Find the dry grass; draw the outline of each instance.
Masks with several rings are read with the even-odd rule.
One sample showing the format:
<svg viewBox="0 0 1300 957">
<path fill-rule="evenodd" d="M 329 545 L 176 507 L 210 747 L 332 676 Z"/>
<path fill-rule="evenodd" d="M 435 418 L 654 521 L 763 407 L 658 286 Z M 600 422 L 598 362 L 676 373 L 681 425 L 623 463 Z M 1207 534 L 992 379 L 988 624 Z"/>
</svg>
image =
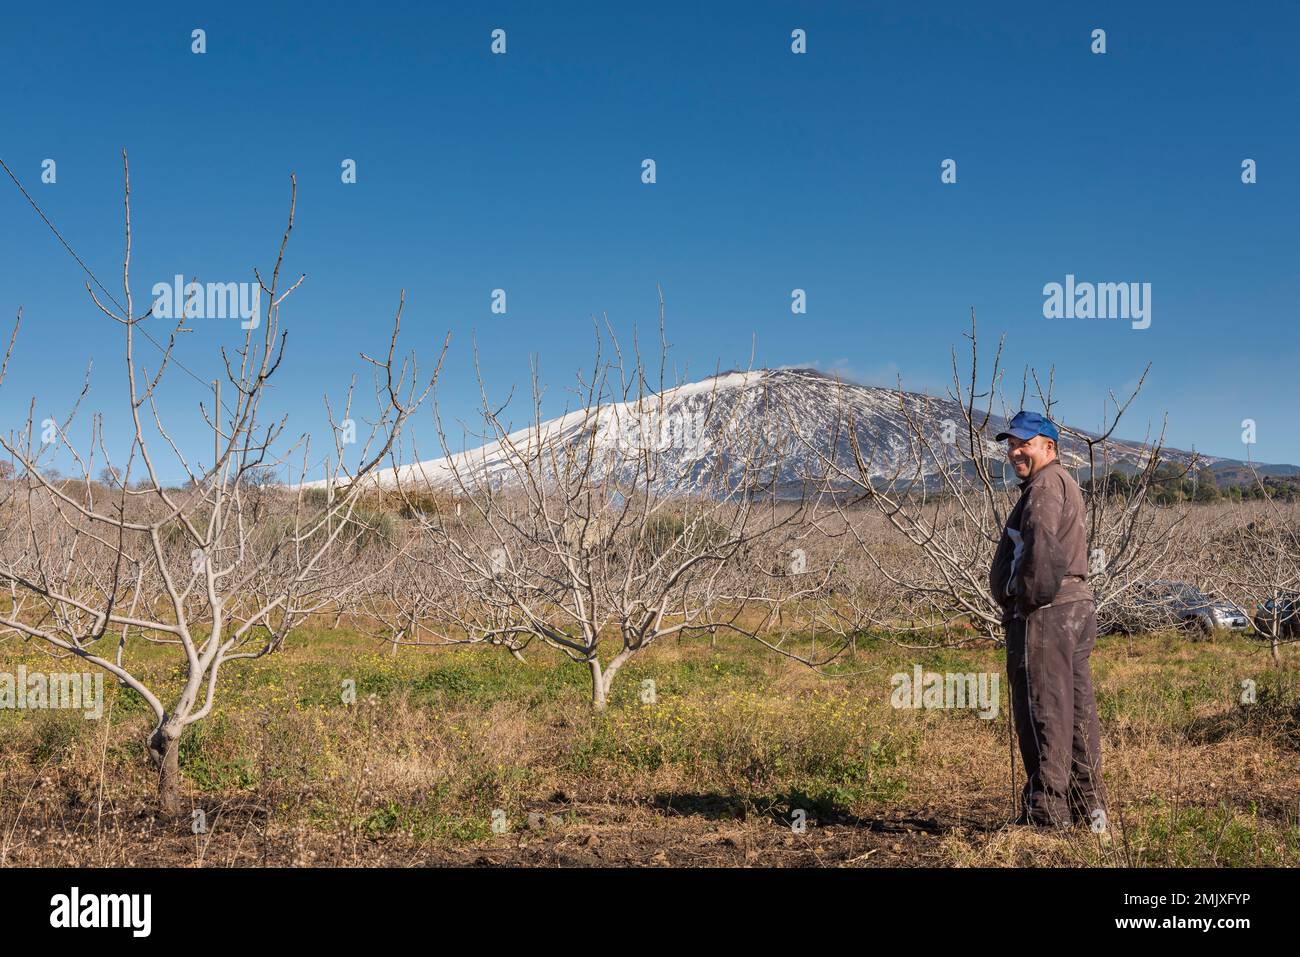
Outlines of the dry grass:
<svg viewBox="0 0 1300 957">
<path fill-rule="evenodd" d="M 0 863 L 38 865 L 549 864 L 899 866 L 1295 865 L 1300 859 L 1300 728 L 1294 672 L 1273 670 L 1261 646 L 1242 637 L 1193 643 L 1175 635 L 1103 639 L 1094 657 L 1115 839 L 1105 847 L 1084 827 L 1060 837 L 1006 825 L 1012 813 L 1005 706 L 993 721 L 966 711 L 908 711 L 890 707 L 890 676 L 918 664 L 931 671 L 1002 672 L 1002 653 L 988 647 L 917 653 L 873 641 L 824 676 L 734 638 L 693 638 L 651 649 L 622 675 L 607 714 L 590 714 L 584 669 L 537 654 L 524 665 L 493 649 L 402 649 L 396 656 L 350 633 L 322 631 L 278 654 L 225 674 L 218 711 L 186 732 L 180 755 L 186 800 L 207 827 L 158 824 L 152 813 L 153 778 L 142 745 L 151 717 L 132 693 L 106 682 L 107 711 L 99 722 L 68 712 L 0 711 Z M 11 641 L 0 646 L 0 670 L 69 668 Z M 162 657 L 150 664 L 152 681 L 178 681 Z M 1257 704 L 1239 704 L 1241 680 L 1257 682 Z M 356 681 L 357 703 L 342 702 L 343 681 Z M 655 703 L 640 700 L 646 680 L 654 681 Z M 798 810 L 808 817 L 804 832 L 790 826 Z M 494 811 L 507 831 L 493 831 Z"/>
</svg>

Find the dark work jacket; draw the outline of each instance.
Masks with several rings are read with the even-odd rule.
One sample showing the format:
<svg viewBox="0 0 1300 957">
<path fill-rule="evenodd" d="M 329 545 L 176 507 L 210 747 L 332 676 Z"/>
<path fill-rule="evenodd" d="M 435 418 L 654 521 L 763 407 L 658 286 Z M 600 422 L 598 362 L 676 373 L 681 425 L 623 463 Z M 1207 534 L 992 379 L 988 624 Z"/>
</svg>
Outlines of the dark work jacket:
<svg viewBox="0 0 1300 957">
<path fill-rule="evenodd" d="M 1025 618 L 1034 611 L 1046 605 L 1093 599 L 1092 591 L 1086 580 L 1088 572 L 1087 538 L 1084 523 L 1084 502 L 1079 486 L 1059 461 L 1052 461 L 1020 485 L 1022 494 L 1008 519 L 990 569 L 990 590 L 1008 618 L 1014 615 Z M 1019 534 L 1022 544 L 1020 557 L 1015 557 L 1015 534 Z"/>
</svg>

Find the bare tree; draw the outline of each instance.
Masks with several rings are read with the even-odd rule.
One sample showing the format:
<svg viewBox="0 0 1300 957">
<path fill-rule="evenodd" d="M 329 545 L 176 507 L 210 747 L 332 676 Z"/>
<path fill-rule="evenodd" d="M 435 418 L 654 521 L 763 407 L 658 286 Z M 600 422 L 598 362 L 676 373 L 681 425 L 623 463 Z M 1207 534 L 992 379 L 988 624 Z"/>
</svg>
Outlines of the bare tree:
<svg viewBox="0 0 1300 957">
<path fill-rule="evenodd" d="M 1045 387 L 1034 372 L 1026 371 L 1018 405 L 1009 408 L 1003 391 L 1002 340 L 986 377 L 982 379 L 974 315 L 972 310 L 968 368 L 960 367 L 955 349 L 952 356 L 952 382 L 946 401 L 898 390 L 896 410 L 903 425 L 901 448 L 881 448 L 864 441 L 847 402 L 841 421 L 848 455 L 825 454 L 825 464 L 848 528 L 868 560 L 871 575 L 889 586 L 892 603 L 873 592 L 870 604 L 841 603 L 831 627 L 852 631 L 876 625 L 901 644 L 961 644 L 978 636 L 1001 641 L 1002 610 L 991 595 L 987 579 L 991 559 L 1017 495 L 1015 476 L 1008 470 L 1001 445 L 992 440 L 991 426 L 1025 405 L 1032 381 L 1045 414 L 1052 416 L 1055 403 L 1050 376 Z M 1137 453 L 1126 445 L 1124 485 L 1105 483 L 1116 465 L 1115 429 L 1140 389 L 1146 373 L 1124 401 L 1109 394 L 1101 433 L 1093 434 L 1062 426 L 1061 458 L 1083 483 L 1086 498 L 1092 582 L 1100 615 L 1159 560 L 1165 544 L 1148 509 L 1147 492 L 1161 456 L 1162 437 L 1143 443 Z M 876 514 L 894 534 L 892 542 L 854 510 L 860 506 Z M 810 450 L 824 448 L 816 436 L 803 439 Z"/>
<path fill-rule="evenodd" d="M 414 356 L 394 361 L 402 306 L 397 309 L 386 358 L 366 360 L 374 370 L 378 408 L 353 472 L 343 466 L 344 449 L 336 434 L 331 473 L 346 475 L 347 483 L 315 496 L 301 486 L 279 489 L 272 507 L 253 508 L 253 501 L 264 493 L 267 467 L 308 471 L 311 442 L 305 437 L 284 448 L 285 419 L 261 421 L 267 386 L 283 360 L 287 334 L 280 326 L 280 306 L 306 276 L 286 286 L 280 275 L 296 207 L 296 179 L 292 179 L 288 220 L 269 279 L 253 269 L 264 307 L 232 351 L 221 348 L 228 402 L 222 400 L 219 380 L 212 405 L 200 404 L 199 413 L 214 439 L 208 466 L 193 465 L 163 420 L 160 390 L 184 317 L 169 336 L 156 369 L 147 369 L 136 353 L 141 324 L 154 308 L 135 318 L 130 278 L 131 253 L 130 180 L 124 151 L 125 209 L 124 306 L 111 308 L 86 284 L 95 306 L 122 328 L 132 441 L 116 466 L 110 461 L 101 415 L 92 416 L 88 449 L 78 452 L 69 437 L 77 407 L 57 426 L 57 443 L 72 459 L 81 478 L 54 482 L 41 470 L 41 459 L 56 442 L 43 446 L 31 415 L 23 432 L 0 440 L 22 469 L 0 555 L 0 576 L 10 599 L 0 616 L 3 629 L 37 641 L 54 657 L 75 656 L 112 674 L 146 701 L 157 720 L 147 744 L 158 769 L 158 803 L 165 818 L 179 813 L 178 743 L 184 728 L 207 717 L 214 707 L 223 665 L 268 654 L 307 616 L 335 604 L 348 588 L 363 585 L 346 562 L 348 547 L 364 530 L 357 521 L 359 481 L 395 454 L 398 431 L 431 389 L 442 360 L 422 386 Z M 169 694 L 148 685 L 133 665 L 131 654 L 145 642 L 174 649 L 184 676 L 179 692 Z M 180 487 L 168 487 L 156 456 L 161 447 L 188 478 Z M 98 457 L 121 479 L 107 495 L 91 480 Z"/>
<path fill-rule="evenodd" d="M 1277 667 L 1282 667 L 1282 646 L 1300 639 L 1300 513 L 1295 504 L 1280 501 L 1252 465 L 1250 471 L 1259 497 L 1213 507 L 1219 514 L 1219 521 L 1205 521 L 1206 531 L 1198 537 L 1197 566 L 1210 589 L 1247 611 L 1259 604 L 1252 622 L 1259 638 L 1268 642 L 1272 660 Z"/>
<path fill-rule="evenodd" d="M 579 375 L 572 407 L 554 423 L 542 416 L 542 387 L 534 364 L 528 424 L 516 430 L 507 422 L 508 406 L 491 402 L 479 376 L 485 445 L 473 451 L 455 451 L 434 401 L 436 427 L 446 457 L 434 463 L 396 470 L 385 480 L 406 500 L 426 543 L 408 555 L 400 584 L 368 609 L 395 643 L 497 643 L 519 656 L 535 641 L 590 669 L 592 708 L 603 710 L 617 675 L 634 655 L 666 637 L 725 631 L 746 635 L 803 661 L 814 657 L 796 641 L 794 620 L 778 615 L 824 585 L 828 570 L 808 563 L 798 549 L 808 503 L 779 483 L 782 450 L 755 417 L 745 417 L 721 403 L 718 385 L 692 387 L 692 416 L 669 416 L 662 297 L 658 383 L 636 349 L 626 360 L 611 331 L 612 356 L 604 353 L 606 339 L 597 325 L 595 361 L 588 376 Z"/>
</svg>

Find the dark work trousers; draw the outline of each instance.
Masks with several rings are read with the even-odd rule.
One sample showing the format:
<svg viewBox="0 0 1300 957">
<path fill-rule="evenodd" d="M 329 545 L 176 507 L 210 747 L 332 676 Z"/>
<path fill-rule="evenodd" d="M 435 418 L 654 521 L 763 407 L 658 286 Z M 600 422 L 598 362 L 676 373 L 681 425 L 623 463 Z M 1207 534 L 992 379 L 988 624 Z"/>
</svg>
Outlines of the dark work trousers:
<svg viewBox="0 0 1300 957">
<path fill-rule="evenodd" d="M 1029 823 L 1054 825 L 1105 820 L 1094 812 L 1106 810 L 1100 760 L 1100 730 L 1089 661 L 1096 639 L 1096 615 L 1091 599 L 1042 607 L 1023 619 L 1012 617 L 1007 622 L 1007 665 L 1014 723 L 1027 778 L 1022 795 L 1022 811 Z"/>
</svg>

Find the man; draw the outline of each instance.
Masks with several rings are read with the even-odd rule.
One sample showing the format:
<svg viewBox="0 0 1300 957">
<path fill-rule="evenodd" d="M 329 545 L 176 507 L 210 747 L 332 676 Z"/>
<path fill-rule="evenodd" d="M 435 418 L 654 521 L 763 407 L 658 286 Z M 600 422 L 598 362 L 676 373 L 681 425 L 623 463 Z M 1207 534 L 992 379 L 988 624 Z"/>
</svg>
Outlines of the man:
<svg viewBox="0 0 1300 957">
<path fill-rule="evenodd" d="M 1007 666 L 1014 723 L 1027 776 L 1018 823 L 1058 828 L 1083 821 L 1100 833 L 1106 830 L 1105 794 L 1100 769 L 1100 730 L 1088 658 L 1096 640 L 1096 619 L 1092 591 L 1086 580 L 1088 565 L 1083 498 L 1078 485 L 1057 458 L 1058 429 L 1046 416 L 1021 410 L 996 440 L 1008 442 L 1008 458 L 1020 480 L 1021 497 L 1009 516 L 989 573 L 992 593 L 1004 611 L 1007 646 Z"/>
</svg>

